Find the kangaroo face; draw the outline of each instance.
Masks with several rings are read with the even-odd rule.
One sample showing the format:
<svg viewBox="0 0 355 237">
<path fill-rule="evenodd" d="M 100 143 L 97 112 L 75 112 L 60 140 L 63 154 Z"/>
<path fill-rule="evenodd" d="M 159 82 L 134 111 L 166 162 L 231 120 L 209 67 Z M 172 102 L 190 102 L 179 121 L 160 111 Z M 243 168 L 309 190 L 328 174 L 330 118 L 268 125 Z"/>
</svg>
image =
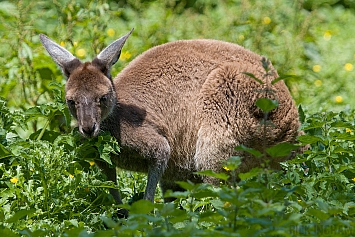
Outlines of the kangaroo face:
<svg viewBox="0 0 355 237">
<path fill-rule="evenodd" d="M 97 55 L 92 62 L 87 62 L 83 63 L 64 48 L 53 41 L 44 35 L 39 35 L 42 43 L 52 58 L 62 70 L 63 74 L 67 77 L 66 90 L 66 102 L 72 115 L 77 119 L 80 133 L 86 137 L 92 137 L 97 136 L 100 130 L 100 123 L 111 113 L 115 106 L 116 102 L 116 96 L 110 73 L 111 66 L 116 63 L 120 55 L 121 50 L 126 40 L 133 31 L 133 28 L 129 33 L 110 44 Z"/>
<path fill-rule="evenodd" d="M 86 137 L 90 137 L 97 136 L 100 130 L 100 124 L 112 111 L 116 103 L 116 95 L 111 80 L 106 77 L 99 69 L 90 63 L 84 63 L 72 72 L 66 84 L 66 102 L 73 117 L 77 119 L 79 130 L 82 135 Z"/>
</svg>

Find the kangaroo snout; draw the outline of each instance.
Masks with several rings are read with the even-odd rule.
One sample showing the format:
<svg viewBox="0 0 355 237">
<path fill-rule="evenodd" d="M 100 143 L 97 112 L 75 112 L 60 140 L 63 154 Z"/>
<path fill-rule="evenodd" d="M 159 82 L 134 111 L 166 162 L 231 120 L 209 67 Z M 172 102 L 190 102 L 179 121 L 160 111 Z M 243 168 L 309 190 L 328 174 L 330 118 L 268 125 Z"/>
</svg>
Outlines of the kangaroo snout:
<svg viewBox="0 0 355 237">
<path fill-rule="evenodd" d="M 83 136 L 87 137 L 91 138 L 89 137 L 94 137 L 98 135 L 99 131 L 99 127 L 95 121 L 93 124 L 88 124 L 84 126 L 79 126 L 79 131 Z"/>
</svg>

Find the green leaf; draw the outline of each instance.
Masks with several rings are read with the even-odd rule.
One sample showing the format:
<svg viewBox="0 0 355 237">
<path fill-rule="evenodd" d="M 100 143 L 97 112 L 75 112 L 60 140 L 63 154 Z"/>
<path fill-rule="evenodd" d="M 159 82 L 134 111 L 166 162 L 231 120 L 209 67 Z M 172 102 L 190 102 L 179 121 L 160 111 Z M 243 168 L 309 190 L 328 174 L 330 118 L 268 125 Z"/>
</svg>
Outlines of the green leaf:
<svg viewBox="0 0 355 237">
<path fill-rule="evenodd" d="M 41 140 L 45 140 L 50 142 L 53 143 L 60 134 L 60 133 L 53 131 L 45 130 L 41 138 Z M 32 140 L 36 140 L 38 137 L 42 132 L 42 130 L 39 130 L 34 133 L 33 133 L 28 137 Z"/>
<path fill-rule="evenodd" d="M 322 138 L 318 136 L 307 135 L 304 135 L 300 136 L 296 139 L 299 141 L 303 144 L 312 144 L 318 142 L 323 142 L 323 139 Z"/>
<path fill-rule="evenodd" d="M 281 80 L 286 80 L 291 78 L 296 79 L 302 79 L 302 77 L 294 75 L 281 75 L 277 78 L 275 79 L 270 83 L 273 85 L 280 81 Z"/>
<path fill-rule="evenodd" d="M 343 140 L 350 141 L 354 141 L 355 139 L 355 135 L 347 133 L 343 133 L 335 132 L 334 133 L 330 133 L 329 135 L 335 137 L 333 138 Z"/>
<path fill-rule="evenodd" d="M 204 175 L 217 178 L 225 181 L 229 179 L 229 175 L 228 175 L 224 173 L 215 173 L 214 171 L 210 170 L 203 170 L 205 171 L 195 172 L 200 175 Z"/>
<path fill-rule="evenodd" d="M 274 146 L 266 149 L 266 151 L 270 156 L 275 157 L 281 157 L 288 156 L 291 152 L 292 151 L 297 149 L 299 147 L 295 145 L 285 142 L 283 143 L 281 143 Z"/>
<path fill-rule="evenodd" d="M 237 156 L 231 156 L 225 163 L 223 167 L 226 170 L 234 170 L 238 168 L 242 162 L 241 159 L 241 157 Z"/>
<path fill-rule="evenodd" d="M 6 223 L 13 223 L 19 220 L 24 217 L 33 213 L 37 210 L 34 209 L 31 209 L 27 210 L 21 210 L 16 212 L 13 216 L 6 220 Z"/>
<path fill-rule="evenodd" d="M 181 187 L 184 189 L 188 190 L 189 191 L 190 191 L 196 187 L 196 185 L 190 181 L 185 182 L 183 181 L 177 181 L 176 183 Z"/>
<path fill-rule="evenodd" d="M 17 16 L 18 12 L 18 10 L 15 4 L 14 4 L 9 1 L 1 1 L 0 4 L 0 12 L 4 14 L 4 15 L 13 16 Z"/>
<path fill-rule="evenodd" d="M 0 146 L 0 159 L 1 159 L 13 156 L 13 154 L 6 149 L 1 143 Z"/>
<path fill-rule="evenodd" d="M 7 237 L 20 237 L 20 235 L 19 234 L 14 232 L 8 228 L 4 229 L 0 228 L 0 236 Z"/>
<path fill-rule="evenodd" d="M 240 146 L 235 147 L 235 150 L 240 151 L 244 151 L 249 153 L 258 158 L 262 157 L 263 155 L 262 153 L 257 150 L 250 148 L 248 148 L 243 145 L 238 145 Z"/>
<path fill-rule="evenodd" d="M 244 72 L 242 73 L 250 77 L 262 85 L 265 83 L 259 79 L 258 78 L 254 76 L 254 74 L 246 72 Z"/>
<path fill-rule="evenodd" d="M 301 105 L 299 105 L 298 108 L 299 118 L 301 123 L 304 123 L 305 119 L 305 114 L 303 109 Z"/>
<path fill-rule="evenodd" d="M 71 228 L 70 230 L 66 230 L 65 232 L 67 234 L 63 236 L 77 236 L 84 237 L 89 236 L 85 228 L 83 227 L 75 227 L 77 228 Z"/>
<path fill-rule="evenodd" d="M 329 218 L 329 214 L 327 214 L 327 213 L 317 209 L 312 208 L 310 209 L 309 209 L 307 213 L 309 216 L 313 216 L 317 218 L 322 221 L 324 221 L 328 219 Z"/>
<path fill-rule="evenodd" d="M 255 177 L 256 176 L 261 172 L 262 172 L 262 169 L 260 168 L 255 168 L 251 169 L 249 172 L 245 173 L 242 173 L 238 174 L 239 178 L 242 180 L 244 180 Z"/>
<path fill-rule="evenodd" d="M 100 145 L 98 148 L 98 150 L 100 154 L 100 158 L 107 162 L 108 164 L 112 165 L 111 157 L 110 153 L 112 150 L 112 148 L 107 144 L 103 144 L 105 145 Z"/>
<path fill-rule="evenodd" d="M 164 194 L 164 198 L 170 197 L 179 198 L 186 198 L 188 197 L 190 193 L 187 191 L 174 191 L 174 192 L 171 190 L 167 190 Z"/>
<path fill-rule="evenodd" d="M 342 121 L 338 121 L 331 123 L 331 127 L 347 128 L 354 129 L 354 127 L 351 123 Z"/>
<path fill-rule="evenodd" d="M 273 100 L 266 98 L 261 98 L 256 101 L 256 106 L 262 110 L 264 112 L 269 112 L 274 109 L 278 107 L 278 102 L 277 100 Z"/>
<path fill-rule="evenodd" d="M 130 213 L 133 214 L 147 214 L 154 210 L 154 205 L 151 201 L 145 200 L 140 200 L 133 203 L 130 209 Z"/>
<path fill-rule="evenodd" d="M 218 194 L 212 190 L 208 189 L 203 189 L 205 190 L 200 190 L 193 195 L 194 197 L 199 199 L 206 198 L 214 197 L 218 197 Z"/>
</svg>

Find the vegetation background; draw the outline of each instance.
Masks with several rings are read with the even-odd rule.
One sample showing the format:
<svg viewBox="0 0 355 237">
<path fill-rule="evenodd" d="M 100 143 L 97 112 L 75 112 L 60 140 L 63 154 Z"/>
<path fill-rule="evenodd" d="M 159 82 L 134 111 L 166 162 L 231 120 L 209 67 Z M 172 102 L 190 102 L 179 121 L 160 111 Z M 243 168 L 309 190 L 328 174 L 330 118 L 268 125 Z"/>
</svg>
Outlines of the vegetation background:
<svg viewBox="0 0 355 237">
<path fill-rule="evenodd" d="M 266 1 L 248 0 L 170 0 L 166 1 L 132 0 L 115 1 L 111 0 L 85 1 L 58 0 L 42 1 L 19 0 L 15 1 L 0 1 L 0 186 L 0 236 L 248 236 L 355 236 L 354 167 L 354 109 L 355 103 L 353 99 L 355 54 L 354 40 L 355 30 L 355 0 L 270 0 Z M 241 180 L 218 188 L 203 184 L 180 183 L 188 191 L 168 194 L 178 198 L 174 203 L 163 204 L 161 194 L 158 189 L 155 204 L 138 200 L 145 187 L 145 175 L 120 170 L 117 185 L 132 215 L 126 220 L 118 219 L 114 212 L 118 207 L 106 190 L 114 184 L 107 181 L 94 165 L 95 158 L 110 162 L 108 154 L 119 150 L 117 143 L 108 135 L 103 135 L 94 141 L 80 141 L 64 101 L 64 79 L 59 69 L 49 57 L 39 42 L 39 34 L 43 33 L 58 42 L 83 61 L 91 59 L 102 49 L 115 39 L 128 32 L 132 28 L 136 28 L 123 49 L 120 60 L 113 68 L 113 76 L 139 54 L 156 45 L 180 39 L 210 38 L 233 42 L 269 58 L 281 75 L 288 75 L 286 82 L 296 102 L 300 106 L 300 115 L 306 135 L 299 137 L 301 143 L 311 145 L 311 149 L 293 160 L 283 164 L 284 172 L 273 172 L 265 168 L 238 175 Z M 241 159 L 233 156 L 225 166 L 229 176 L 237 176 L 233 171 Z M 288 147 L 277 147 L 268 151 L 278 157 L 278 152 L 288 152 Z M 223 183 L 226 179 L 225 174 L 208 174 L 220 177 Z"/>
</svg>

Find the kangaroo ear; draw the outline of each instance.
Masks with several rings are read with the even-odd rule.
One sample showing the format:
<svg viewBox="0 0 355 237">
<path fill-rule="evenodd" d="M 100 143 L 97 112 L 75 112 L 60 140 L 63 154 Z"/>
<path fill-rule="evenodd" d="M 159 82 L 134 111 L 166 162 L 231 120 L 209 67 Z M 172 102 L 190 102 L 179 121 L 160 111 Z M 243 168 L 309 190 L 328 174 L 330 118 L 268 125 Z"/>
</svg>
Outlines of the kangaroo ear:
<svg viewBox="0 0 355 237">
<path fill-rule="evenodd" d="M 67 50 L 53 41 L 45 35 L 41 34 L 40 35 L 40 39 L 43 45 L 52 58 L 57 64 L 61 69 L 64 75 L 68 78 L 74 69 L 81 65 L 81 62 Z"/>
<path fill-rule="evenodd" d="M 111 66 L 115 64 L 118 60 L 123 46 L 127 39 L 131 34 L 135 28 L 131 28 L 133 29 L 128 33 L 115 41 L 108 46 L 100 52 L 97 56 L 92 62 L 95 65 L 100 68 L 100 69 L 107 77 L 111 79 L 110 70 L 111 70 Z"/>
</svg>

